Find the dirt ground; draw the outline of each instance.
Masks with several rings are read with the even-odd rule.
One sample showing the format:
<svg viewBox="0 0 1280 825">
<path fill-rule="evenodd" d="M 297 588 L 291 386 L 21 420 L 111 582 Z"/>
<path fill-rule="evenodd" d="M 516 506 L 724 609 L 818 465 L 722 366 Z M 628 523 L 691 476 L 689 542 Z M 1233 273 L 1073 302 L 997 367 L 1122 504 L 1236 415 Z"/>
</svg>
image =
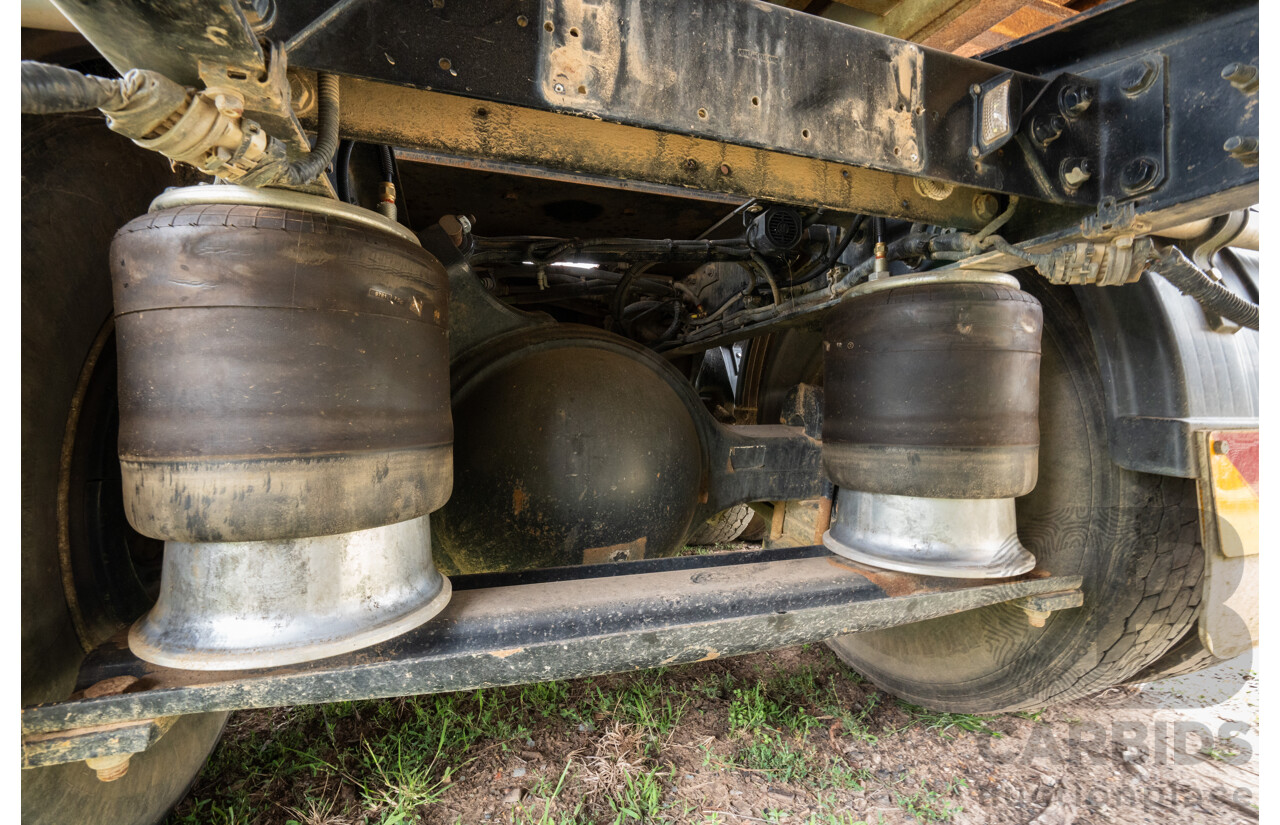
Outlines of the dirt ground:
<svg viewBox="0 0 1280 825">
<path fill-rule="evenodd" d="M 1257 821 L 1258 765 L 1257 681 L 1248 656 L 1182 680 L 1113 690 L 1040 713 L 984 717 L 929 712 L 884 694 L 844 666 L 824 646 L 816 645 L 656 671 L 468 693 L 236 713 L 209 765 L 169 823 L 285 823 L 343 825 L 354 823 L 828 823 L 838 825 L 942 822 L 1051 825 L 1167 822 L 1227 825 Z"/>
</svg>

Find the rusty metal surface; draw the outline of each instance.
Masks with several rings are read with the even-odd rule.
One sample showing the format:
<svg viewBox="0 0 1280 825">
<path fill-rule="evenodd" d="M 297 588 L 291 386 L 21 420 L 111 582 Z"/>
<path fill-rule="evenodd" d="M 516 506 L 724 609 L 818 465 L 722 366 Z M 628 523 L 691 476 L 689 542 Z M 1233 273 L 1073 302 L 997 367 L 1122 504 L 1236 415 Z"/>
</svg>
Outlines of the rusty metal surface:
<svg viewBox="0 0 1280 825">
<path fill-rule="evenodd" d="M 968 87 L 1000 73 L 982 63 L 812 16 L 750 2 L 701 3 L 696 0 L 652 0 L 645 2 L 558 0 L 526 15 L 504 3 L 416 6 L 373 0 L 333 7 L 318 0 L 298 0 L 282 10 L 274 32 L 288 39 L 289 61 L 300 67 L 531 108 L 560 112 L 884 170 L 911 173 L 967 185 L 1031 195 L 1028 178 L 1016 166 L 975 168 L 967 162 L 967 147 L 936 140 L 929 123 L 967 117 Z"/>
<path fill-rule="evenodd" d="M 538 165 L 552 170 L 626 180 L 637 180 L 739 196 L 818 206 L 841 211 L 862 211 L 976 230 L 986 222 L 973 214 L 973 198 L 982 190 L 959 185 L 945 201 L 934 201 L 919 194 L 909 177 L 854 166 L 649 129 L 490 102 L 480 102 L 453 95 L 351 78 L 342 78 L 343 134 L 354 139 L 483 159 Z"/>
<path fill-rule="evenodd" d="M 124 694 L 24 708 L 22 718 L 24 737 L 202 711 L 408 695 L 594 675 L 736 655 L 913 622 L 1027 596 L 1080 587 L 1080 577 L 1071 576 L 980 582 L 920 577 L 868 569 L 807 547 L 798 558 L 712 565 L 642 573 L 456 590 L 448 607 L 428 624 L 373 648 L 301 666 L 255 671 L 203 673 L 150 666 L 131 656 L 119 641 L 98 650 L 86 664 L 81 680 L 92 683 L 114 675 L 139 675 L 138 686 Z M 614 569 L 654 564 L 642 561 L 609 565 Z"/>
<path fill-rule="evenodd" d="M 89 727 L 32 736 L 24 738 L 22 749 L 22 769 L 29 769 L 99 757 L 143 752 L 155 744 L 167 729 L 172 718 L 166 720 L 148 719 Z"/>
<path fill-rule="evenodd" d="M 839 27 L 811 16 L 766 12 L 756 4 L 660 0 L 637 5 L 621 0 L 556 0 L 545 15 L 538 38 L 536 90 L 549 107 L 657 128 L 678 129 L 703 136 L 831 160 L 856 159 L 857 164 L 883 170 L 922 173 L 928 164 L 922 133 L 926 102 L 923 66 L 926 56 L 921 46 Z"/>
</svg>

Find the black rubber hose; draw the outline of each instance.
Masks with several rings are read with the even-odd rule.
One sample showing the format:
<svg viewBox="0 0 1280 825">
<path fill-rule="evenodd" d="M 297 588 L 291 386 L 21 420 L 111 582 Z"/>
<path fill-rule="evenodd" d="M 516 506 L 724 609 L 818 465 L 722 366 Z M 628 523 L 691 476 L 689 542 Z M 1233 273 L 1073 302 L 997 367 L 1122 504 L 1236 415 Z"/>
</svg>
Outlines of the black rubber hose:
<svg viewBox="0 0 1280 825">
<path fill-rule="evenodd" d="M 382 145 L 378 147 L 380 163 L 382 175 L 382 181 L 386 182 L 395 183 L 395 166 L 393 154 L 390 146 Z"/>
<path fill-rule="evenodd" d="M 665 331 L 655 340 L 654 344 L 659 344 L 665 342 L 674 336 L 684 318 L 683 306 L 679 300 L 675 300 L 671 302 L 674 313 L 671 323 Z"/>
<path fill-rule="evenodd" d="M 850 244 L 857 231 L 866 219 L 866 215 L 856 215 L 833 249 L 826 255 L 814 264 L 800 276 L 790 281 L 789 286 L 798 286 L 807 283 L 822 274 L 831 269 Z"/>
<path fill-rule="evenodd" d="M 969 250 L 970 236 L 960 233 L 911 233 L 886 244 L 886 261 L 893 261 L 920 257 L 929 258 L 935 254 L 943 252 L 964 252 Z M 868 277 L 874 272 L 875 258 L 871 256 L 852 270 L 845 278 L 851 283 L 855 283 Z"/>
<path fill-rule="evenodd" d="M 1183 293 L 1194 298 L 1206 309 L 1253 331 L 1259 329 L 1259 306 L 1241 297 L 1203 272 L 1178 249 L 1171 246 L 1162 252 L 1153 269 Z"/>
<path fill-rule="evenodd" d="M 46 114 L 87 111 L 97 109 L 118 110 L 125 104 L 125 80 L 88 76 L 74 70 L 32 61 L 22 61 L 21 112 L 27 114 Z"/>
<path fill-rule="evenodd" d="M 300 186 L 310 183 L 333 161 L 339 142 L 339 81 L 336 75 L 321 73 L 318 77 L 318 92 L 317 96 L 318 114 L 317 141 L 311 152 L 288 165 L 285 177 L 289 184 Z"/>
<path fill-rule="evenodd" d="M 353 140 L 345 139 L 340 142 L 335 161 L 335 169 L 336 187 L 339 200 L 349 204 L 356 204 L 357 202 L 351 190 L 350 169 L 350 159 L 355 144 Z"/>
<path fill-rule="evenodd" d="M 610 310 L 622 331 L 630 335 L 630 326 L 624 315 L 626 304 L 626 299 L 632 282 L 650 266 L 630 267 L 619 280 L 613 291 Z"/>
</svg>

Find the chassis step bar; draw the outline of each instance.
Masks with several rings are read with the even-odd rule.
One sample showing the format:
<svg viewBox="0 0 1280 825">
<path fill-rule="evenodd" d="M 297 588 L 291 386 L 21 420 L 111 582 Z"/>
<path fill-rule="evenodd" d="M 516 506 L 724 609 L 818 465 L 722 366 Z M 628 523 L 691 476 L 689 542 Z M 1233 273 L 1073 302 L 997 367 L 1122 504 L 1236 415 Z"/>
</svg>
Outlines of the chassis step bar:
<svg viewBox="0 0 1280 825">
<path fill-rule="evenodd" d="M 202 672 L 164 668 L 145 663 L 129 653 L 123 633 L 88 656 L 79 675 L 79 691 L 111 679 L 130 684 L 125 692 L 28 707 L 22 713 L 24 768 L 144 750 L 167 729 L 169 718 L 185 714 L 446 692 L 582 677 L 694 662 L 825 640 L 843 634 L 892 627 L 991 605 L 1080 589 L 1082 577 L 1036 574 L 1005 580 L 957 580 L 896 573 L 859 566 L 816 546 L 630 562 L 508 574 L 455 577 L 452 601 L 439 616 L 413 631 L 371 648 L 302 665 L 258 670 Z"/>
</svg>

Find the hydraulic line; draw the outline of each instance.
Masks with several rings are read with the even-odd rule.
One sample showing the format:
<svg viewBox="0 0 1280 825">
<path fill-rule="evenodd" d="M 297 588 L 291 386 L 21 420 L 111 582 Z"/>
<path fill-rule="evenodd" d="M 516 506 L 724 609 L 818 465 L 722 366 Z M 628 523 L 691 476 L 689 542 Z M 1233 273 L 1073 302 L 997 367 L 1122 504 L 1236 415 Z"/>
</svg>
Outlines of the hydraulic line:
<svg viewBox="0 0 1280 825">
<path fill-rule="evenodd" d="M 339 81 L 336 75 L 320 73 L 318 77 L 317 110 L 317 141 L 311 152 L 288 164 L 284 177 L 285 182 L 298 186 L 310 183 L 331 163 L 337 150 L 339 141 Z"/>
<path fill-rule="evenodd" d="M 338 151 L 335 160 L 335 167 L 336 189 L 339 200 L 351 204 L 357 203 L 351 190 L 350 169 L 350 158 L 356 142 L 347 138 L 340 142 Z"/>
<path fill-rule="evenodd" d="M 1206 309 L 1251 330 L 1259 330 L 1259 306 L 1241 297 L 1202 271 L 1175 246 L 1166 247 L 1150 270 L 1162 276 L 1184 294 L 1194 298 Z"/>
</svg>

